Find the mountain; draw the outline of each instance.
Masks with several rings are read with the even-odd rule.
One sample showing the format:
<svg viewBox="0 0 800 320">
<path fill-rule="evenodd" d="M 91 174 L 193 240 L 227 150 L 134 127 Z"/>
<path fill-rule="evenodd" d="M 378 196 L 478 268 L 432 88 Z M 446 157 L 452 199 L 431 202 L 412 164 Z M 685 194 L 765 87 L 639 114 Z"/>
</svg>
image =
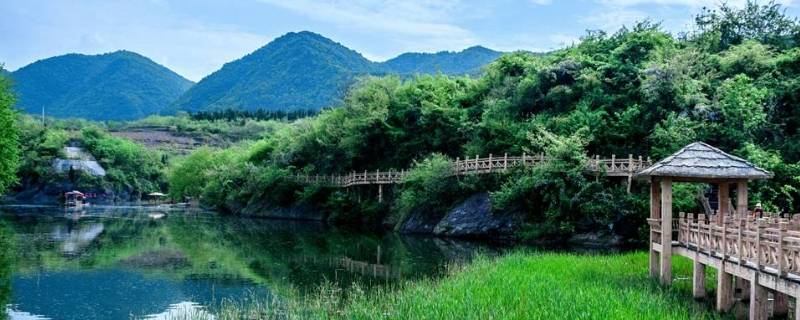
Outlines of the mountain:
<svg viewBox="0 0 800 320">
<path fill-rule="evenodd" d="M 204 78 L 182 96 L 175 104 L 176 109 L 194 112 L 229 108 L 250 110 L 261 109 L 269 110 L 314 109 L 338 105 L 348 88 L 358 76 L 370 74 L 375 75 L 393 74 L 408 75 L 423 73 L 441 73 L 455 75 L 477 73 L 481 67 L 499 57 L 502 53 L 478 46 L 460 52 L 418 53 L 407 53 L 382 63 L 369 61 L 357 52 L 316 33 L 305 31 L 284 35 L 242 58 L 226 64 L 219 70 Z"/>
<path fill-rule="evenodd" d="M 440 72 L 444 74 L 456 75 L 477 73 L 481 68 L 499 57 L 503 53 L 480 46 L 474 46 L 459 52 L 442 51 L 437 53 L 404 53 L 395 58 L 388 60 L 381 65 L 389 71 L 400 74 L 411 74 L 424 73 L 431 74 Z"/>
<path fill-rule="evenodd" d="M 367 74 L 380 70 L 378 65 L 366 59 L 360 54 L 318 34 L 306 31 L 295 33 L 289 33 L 276 39 L 265 46 L 235 61 L 226 64 L 219 70 L 204 78 L 188 91 L 175 103 L 178 109 L 192 111 L 234 108 L 254 110 L 259 108 L 267 110 L 284 109 L 317 109 L 335 104 L 357 75 Z"/>
<path fill-rule="evenodd" d="M 47 115 L 58 117 L 77 117 L 98 120 L 123 120 L 139 118 L 154 114 L 170 113 L 169 105 L 188 89 L 193 83 L 170 70 L 141 55 L 128 51 L 117 51 L 111 53 L 95 55 L 69 54 L 40 60 L 17 70 L 11 73 L 18 100 L 17 107 L 25 112 L 39 114 L 44 106 Z"/>
</svg>

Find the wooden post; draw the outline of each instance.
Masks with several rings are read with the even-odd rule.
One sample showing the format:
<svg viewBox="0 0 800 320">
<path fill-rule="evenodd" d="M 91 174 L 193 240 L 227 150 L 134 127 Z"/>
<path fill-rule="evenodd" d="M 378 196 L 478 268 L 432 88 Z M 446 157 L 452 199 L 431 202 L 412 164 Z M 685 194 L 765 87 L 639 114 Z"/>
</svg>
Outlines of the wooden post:
<svg viewBox="0 0 800 320">
<path fill-rule="evenodd" d="M 693 259 L 693 297 L 696 299 L 702 299 L 706 297 L 706 285 L 705 264 L 700 263 L 698 259 Z"/>
<path fill-rule="evenodd" d="M 725 312 L 729 311 L 733 303 L 733 276 L 725 270 L 724 263 L 723 261 L 717 273 L 718 277 L 717 288 L 717 297 L 716 301 L 717 305 L 717 311 L 721 312 Z"/>
<path fill-rule="evenodd" d="M 507 153 L 504 154 L 503 167 L 503 168 L 504 173 L 507 169 L 508 161 L 508 157 Z"/>
<path fill-rule="evenodd" d="M 779 230 L 778 245 L 778 249 L 777 253 L 778 273 L 779 277 L 785 277 L 787 272 L 786 271 L 786 265 L 784 257 L 784 239 L 786 236 L 788 224 L 787 222 L 780 222 Z"/>
<path fill-rule="evenodd" d="M 628 194 L 630 194 L 631 190 L 631 186 L 634 169 L 633 168 L 633 155 L 629 153 L 628 166 L 627 185 L 626 189 Z"/>
<path fill-rule="evenodd" d="M 663 178 L 661 181 L 661 237 L 661 266 L 660 279 L 662 284 L 667 285 L 671 283 L 672 279 L 671 257 L 672 255 L 672 183 L 671 178 Z"/>
<path fill-rule="evenodd" d="M 616 157 L 616 156 L 614 153 L 612 156 L 611 163 L 611 167 L 609 171 L 615 171 Z"/>
<path fill-rule="evenodd" d="M 489 162 L 488 166 L 489 172 L 492 172 L 493 166 L 492 159 L 492 155 L 490 152 L 489 157 Z"/>
<path fill-rule="evenodd" d="M 718 211 L 716 219 L 717 223 L 721 225 L 724 221 L 723 217 L 729 212 L 728 204 L 730 203 L 729 196 L 729 183 L 723 182 L 718 184 Z"/>
<path fill-rule="evenodd" d="M 766 227 L 762 219 L 758 219 L 757 222 L 756 243 L 756 270 L 760 272 L 762 267 L 761 260 L 762 253 L 761 244 L 761 236 L 763 232 L 763 229 Z"/>
<path fill-rule="evenodd" d="M 378 203 L 382 203 L 382 185 L 384 184 L 378 184 Z"/>
<path fill-rule="evenodd" d="M 456 163 L 455 167 L 456 175 L 460 175 L 461 173 L 461 169 L 459 161 L 459 157 L 456 158 Z"/>
<path fill-rule="evenodd" d="M 659 234 L 651 226 L 649 248 L 650 254 L 649 267 L 650 275 L 653 277 L 659 277 L 659 259 L 660 261 L 659 253 L 653 249 L 653 245 L 659 240 L 658 238 Z M 651 184 L 650 207 L 650 218 L 655 219 L 660 219 L 660 186 L 659 181 L 652 179 Z"/>
<path fill-rule="evenodd" d="M 744 219 L 740 219 L 739 221 L 738 219 L 737 241 L 737 246 L 738 264 L 742 266 L 744 258 L 743 253 L 743 244 L 742 239 L 743 231 L 745 227 L 745 221 Z"/>
<path fill-rule="evenodd" d="M 768 319 L 768 312 L 767 308 L 768 298 L 768 293 L 767 289 L 759 284 L 759 275 L 760 271 L 754 271 L 750 283 L 750 292 L 749 319 L 754 320 L 764 320 Z"/>
<path fill-rule="evenodd" d="M 737 211 L 739 219 L 743 219 L 747 217 L 748 209 L 748 197 L 747 180 L 737 182 Z"/>
<path fill-rule="evenodd" d="M 726 218 L 723 214 L 722 221 L 722 233 L 721 238 L 720 247 L 722 258 L 723 261 L 727 260 L 727 243 L 726 239 L 727 235 L 727 223 Z"/>
<path fill-rule="evenodd" d="M 522 158 L 522 166 L 525 167 L 526 165 L 526 153 L 523 153 Z"/>
</svg>

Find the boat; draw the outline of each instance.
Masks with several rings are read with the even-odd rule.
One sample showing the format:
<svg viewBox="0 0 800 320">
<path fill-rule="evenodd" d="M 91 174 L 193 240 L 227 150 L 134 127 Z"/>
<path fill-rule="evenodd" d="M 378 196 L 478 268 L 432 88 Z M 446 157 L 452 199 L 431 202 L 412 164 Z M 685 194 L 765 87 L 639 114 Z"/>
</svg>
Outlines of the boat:
<svg viewBox="0 0 800 320">
<path fill-rule="evenodd" d="M 84 206 L 85 202 L 85 197 L 84 193 L 74 190 L 73 191 L 65 192 L 64 197 L 65 195 L 65 204 L 64 202 L 65 207 L 70 208 L 80 209 Z"/>
</svg>

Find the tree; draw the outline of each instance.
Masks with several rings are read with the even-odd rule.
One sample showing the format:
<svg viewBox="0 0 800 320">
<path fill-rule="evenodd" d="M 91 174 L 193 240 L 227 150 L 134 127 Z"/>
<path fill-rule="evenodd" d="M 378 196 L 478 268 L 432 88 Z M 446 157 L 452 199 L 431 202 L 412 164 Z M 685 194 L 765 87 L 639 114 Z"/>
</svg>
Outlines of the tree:
<svg viewBox="0 0 800 320">
<path fill-rule="evenodd" d="M 6 190 L 17 181 L 16 173 L 20 162 L 19 158 L 20 154 L 19 133 L 16 121 L 17 117 L 17 113 L 12 107 L 15 102 L 15 98 L 11 91 L 11 82 L 9 78 L 4 75 L 4 71 L 0 64 L 0 194 Z"/>
<path fill-rule="evenodd" d="M 738 9 L 723 2 L 718 9 L 704 8 L 703 12 L 695 17 L 695 22 L 699 30 L 698 39 L 714 41 L 709 44 L 717 50 L 724 50 L 731 46 L 743 43 L 746 40 L 754 40 L 781 48 L 785 48 L 796 45 L 799 30 L 797 20 L 786 16 L 784 8 L 773 0 L 764 5 L 759 5 L 756 1 L 748 0 L 744 8 Z"/>
</svg>

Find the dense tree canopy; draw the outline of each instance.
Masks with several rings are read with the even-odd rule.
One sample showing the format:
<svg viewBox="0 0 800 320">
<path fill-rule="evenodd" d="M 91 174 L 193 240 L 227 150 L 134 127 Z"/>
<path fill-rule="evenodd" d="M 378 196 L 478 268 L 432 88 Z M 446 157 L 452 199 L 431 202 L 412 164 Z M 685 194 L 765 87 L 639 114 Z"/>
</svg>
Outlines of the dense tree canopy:
<svg viewBox="0 0 800 320">
<path fill-rule="evenodd" d="M 8 189 L 11 185 L 17 181 L 16 173 L 19 166 L 19 158 L 20 154 L 19 147 L 19 135 L 16 121 L 17 115 L 13 108 L 15 102 L 15 98 L 11 91 L 11 82 L 0 65 L 0 194 Z"/>
</svg>

